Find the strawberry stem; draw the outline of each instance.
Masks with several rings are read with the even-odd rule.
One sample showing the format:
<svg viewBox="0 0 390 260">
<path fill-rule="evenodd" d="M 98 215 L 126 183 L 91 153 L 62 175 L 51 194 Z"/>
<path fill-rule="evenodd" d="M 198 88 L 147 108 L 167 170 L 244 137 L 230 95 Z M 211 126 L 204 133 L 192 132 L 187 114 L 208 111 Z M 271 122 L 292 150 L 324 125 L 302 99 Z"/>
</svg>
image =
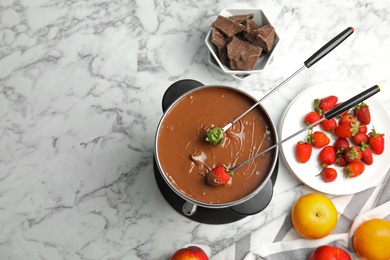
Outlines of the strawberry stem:
<svg viewBox="0 0 390 260">
<path fill-rule="evenodd" d="M 232 178 L 234 176 L 234 172 L 230 170 L 226 164 L 223 164 L 223 166 L 226 170 L 226 171 Z"/>
</svg>

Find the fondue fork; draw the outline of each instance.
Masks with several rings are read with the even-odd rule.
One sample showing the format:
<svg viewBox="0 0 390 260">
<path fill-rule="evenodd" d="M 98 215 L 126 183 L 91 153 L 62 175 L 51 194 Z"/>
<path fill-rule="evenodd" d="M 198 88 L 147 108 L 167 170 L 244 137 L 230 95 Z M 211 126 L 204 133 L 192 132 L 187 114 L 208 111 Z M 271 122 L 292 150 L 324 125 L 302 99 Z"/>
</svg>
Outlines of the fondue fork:
<svg viewBox="0 0 390 260">
<path fill-rule="evenodd" d="M 223 133 L 227 131 L 231 126 L 258 105 L 265 99 L 289 81 L 306 68 L 309 68 L 325 56 L 330 52 L 351 35 L 354 31 L 354 27 L 349 27 L 336 36 L 321 48 L 305 61 L 303 66 L 282 82 L 276 87 L 264 96 L 256 103 L 242 114 L 231 122 L 223 127 L 222 130 Z"/>
<path fill-rule="evenodd" d="M 246 160 L 228 169 L 231 171 L 235 170 L 254 159 L 260 156 L 277 147 L 283 143 L 289 140 L 297 135 L 318 124 L 324 120 L 328 120 L 336 116 L 362 102 L 380 91 L 381 87 L 378 84 L 358 94 L 351 98 L 329 111 L 325 113 L 323 118 L 309 125 L 295 133 L 271 146 L 265 150 Z"/>
</svg>

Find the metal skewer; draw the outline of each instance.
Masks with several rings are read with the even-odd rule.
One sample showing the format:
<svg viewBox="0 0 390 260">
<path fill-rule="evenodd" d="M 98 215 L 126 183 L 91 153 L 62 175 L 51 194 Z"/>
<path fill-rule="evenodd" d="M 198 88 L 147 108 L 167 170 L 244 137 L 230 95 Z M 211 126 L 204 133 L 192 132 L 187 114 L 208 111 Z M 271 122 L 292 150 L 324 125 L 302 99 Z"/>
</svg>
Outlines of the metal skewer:
<svg viewBox="0 0 390 260">
<path fill-rule="evenodd" d="M 258 157 L 279 146 L 283 143 L 312 127 L 318 124 L 324 120 L 328 120 L 355 106 L 380 91 L 380 86 L 378 84 L 358 94 L 329 111 L 325 113 L 323 118 L 307 126 L 295 133 L 280 141 L 272 146 L 250 158 L 230 168 L 231 172 L 237 169 L 252 160 Z"/>
<path fill-rule="evenodd" d="M 268 93 L 256 103 L 246 111 L 238 117 L 228 124 L 222 128 L 222 132 L 226 132 L 231 126 L 258 105 L 265 99 L 289 81 L 306 68 L 309 68 L 321 59 L 335 48 L 346 39 L 354 32 L 354 27 L 349 27 L 336 36 L 316 52 L 309 58 L 304 62 L 304 65 L 295 72 L 276 87 Z"/>
<path fill-rule="evenodd" d="M 298 74 L 303 70 L 303 69 L 308 68 L 304 65 L 294 73 L 286 79 L 276 87 L 269 92 L 264 96 L 256 103 L 242 114 L 238 117 L 233 120 L 233 121 L 226 125 L 222 128 L 222 131 L 225 132 L 236 122 L 244 116 L 254 108 L 258 105 L 265 99 L 277 90 L 284 85 L 290 80 Z"/>
</svg>

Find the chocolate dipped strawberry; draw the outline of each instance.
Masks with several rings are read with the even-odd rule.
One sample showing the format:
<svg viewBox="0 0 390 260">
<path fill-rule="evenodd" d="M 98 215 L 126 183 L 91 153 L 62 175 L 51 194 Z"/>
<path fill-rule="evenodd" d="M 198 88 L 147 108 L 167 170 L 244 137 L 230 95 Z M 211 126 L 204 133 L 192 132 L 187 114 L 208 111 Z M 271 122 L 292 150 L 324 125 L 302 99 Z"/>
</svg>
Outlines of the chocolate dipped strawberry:
<svg viewBox="0 0 390 260">
<path fill-rule="evenodd" d="M 223 165 L 219 165 L 216 167 L 206 175 L 206 177 L 207 183 L 213 186 L 217 186 L 222 185 L 229 183 L 230 179 L 234 176 L 233 172 L 229 170 L 229 169 L 224 163 Z"/>
</svg>

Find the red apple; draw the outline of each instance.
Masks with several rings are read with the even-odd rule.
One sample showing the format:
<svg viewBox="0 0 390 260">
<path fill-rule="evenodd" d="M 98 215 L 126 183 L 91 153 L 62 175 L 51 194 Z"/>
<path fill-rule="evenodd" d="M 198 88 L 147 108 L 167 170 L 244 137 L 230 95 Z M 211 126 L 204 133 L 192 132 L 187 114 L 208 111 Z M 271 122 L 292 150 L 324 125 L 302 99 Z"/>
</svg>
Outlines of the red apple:
<svg viewBox="0 0 390 260">
<path fill-rule="evenodd" d="M 190 247 L 180 249 L 173 254 L 170 259 L 173 260 L 207 260 L 209 259 L 205 252 L 200 248 L 196 246 L 188 246 Z"/>
<path fill-rule="evenodd" d="M 326 245 L 318 247 L 314 250 L 313 251 L 308 258 L 308 260 L 351 260 L 350 256 L 347 252 L 340 248 L 333 246 Z"/>
</svg>

